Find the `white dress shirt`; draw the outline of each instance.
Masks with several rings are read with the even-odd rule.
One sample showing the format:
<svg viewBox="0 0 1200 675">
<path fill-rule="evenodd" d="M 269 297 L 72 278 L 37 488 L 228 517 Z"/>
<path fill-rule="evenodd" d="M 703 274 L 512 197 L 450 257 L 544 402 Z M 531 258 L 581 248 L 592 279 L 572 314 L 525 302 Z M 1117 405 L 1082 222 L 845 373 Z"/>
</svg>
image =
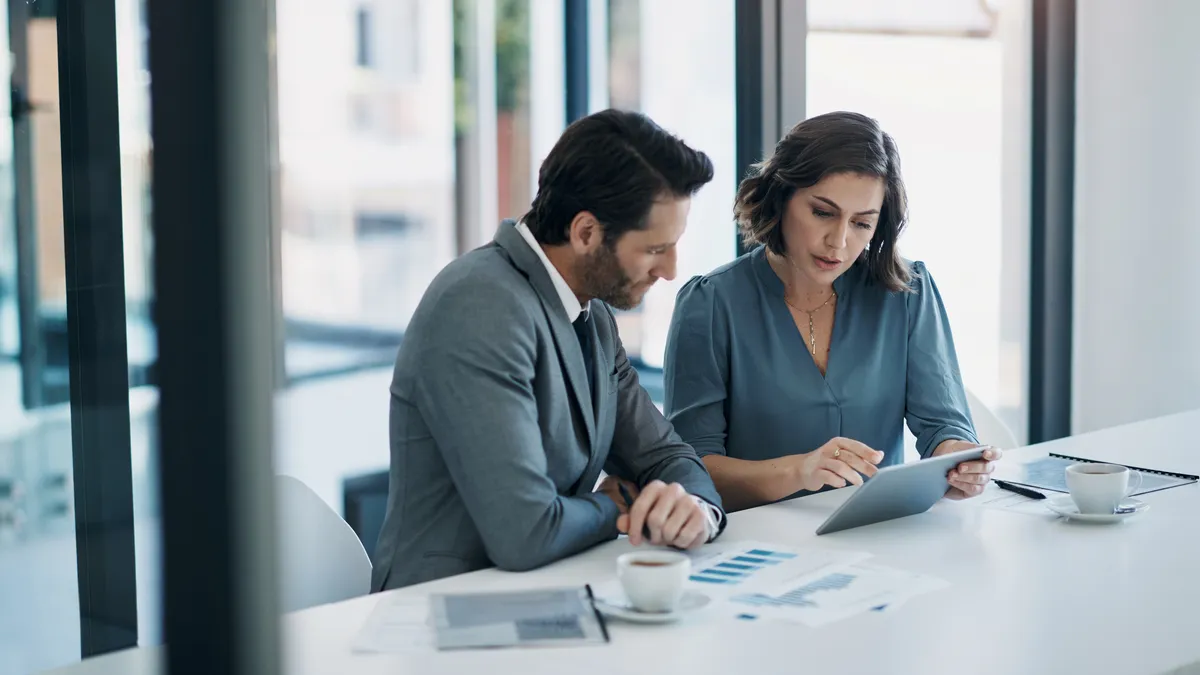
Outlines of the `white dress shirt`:
<svg viewBox="0 0 1200 675">
<path fill-rule="evenodd" d="M 572 323 L 581 315 L 589 311 L 589 307 L 580 303 L 574 292 L 557 269 L 549 259 L 542 247 L 524 222 L 517 222 L 516 229 L 542 262 L 560 299 L 568 321 Z M 698 496 L 692 495 L 693 499 L 702 507 L 706 515 L 707 541 L 711 541 L 720 533 L 719 524 L 722 514 L 718 508 Z"/>
<path fill-rule="evenodd" d="M 539 258 L 548 272 L 554 287 L 561 301 L 569 322 L 573 322 L 588 308 L 579 302 L 574 292 L 547 256 L 542 247 L 524 222 L 518 222 L 515 228 Z"/>
</svg>

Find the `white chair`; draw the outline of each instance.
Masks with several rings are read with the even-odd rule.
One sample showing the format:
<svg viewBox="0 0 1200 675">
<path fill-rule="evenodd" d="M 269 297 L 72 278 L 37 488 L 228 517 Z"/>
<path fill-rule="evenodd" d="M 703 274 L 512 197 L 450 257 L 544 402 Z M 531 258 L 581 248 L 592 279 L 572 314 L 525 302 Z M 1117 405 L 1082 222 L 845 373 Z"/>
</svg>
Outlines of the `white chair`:
<svg viewBox="0 0 1200 675">
<path fill-rule="evenodd" d="M 370 590 L 372 564 L 357 535 L 343 519 L 303 482 L 291 476 L 277 476 L 275 483 L 279 542 L 280 600 L 282 611 L 289 612 L 366 595 Z"/>
<path fill-rule="evenodd" d="M 966 393 L 970 412 L 979 442 L 1006 450 L 1015 448 L 1019 445 L 1014 434 L 1010 429 L 996 414 L 968 389 Z"/>
</svg>

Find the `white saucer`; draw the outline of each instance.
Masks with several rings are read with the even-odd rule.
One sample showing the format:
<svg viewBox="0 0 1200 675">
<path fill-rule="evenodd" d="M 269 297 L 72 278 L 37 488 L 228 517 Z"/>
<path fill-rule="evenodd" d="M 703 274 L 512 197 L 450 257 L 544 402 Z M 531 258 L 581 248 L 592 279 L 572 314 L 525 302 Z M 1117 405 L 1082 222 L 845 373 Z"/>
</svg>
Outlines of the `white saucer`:
<svg viewBox="0 0 1200 675">
<path fill-rule="evenodd" d="M 641 612 L 633 608 L 623 594 L 615 597 L 604 598 L 596 597 L 595 604 L 597 610 L 609 617 L 620 619 L 628 622 L 654 624 L 676 622 L 685 616 L 706 606 L 710 603 L 710 598 L 706 595 L 693 591 L 685 591 L 676 610 L 672 612 L 654 613 Z"/>
<path fill-rule="evenodd" d="M 1088 514 L 1080 513 L 1078 508 L 1069 495 L 1062 495 L 1046 499 L 1046 507 L 1065 518 L 1086 522 L 1106 523 L 1119 522 L 1137 515 L 1149 509 L 1150 505 L 1137 499 L 1127 498 L 1120 503 L 1121 512 L 1110 514 Z"/>
</svg>

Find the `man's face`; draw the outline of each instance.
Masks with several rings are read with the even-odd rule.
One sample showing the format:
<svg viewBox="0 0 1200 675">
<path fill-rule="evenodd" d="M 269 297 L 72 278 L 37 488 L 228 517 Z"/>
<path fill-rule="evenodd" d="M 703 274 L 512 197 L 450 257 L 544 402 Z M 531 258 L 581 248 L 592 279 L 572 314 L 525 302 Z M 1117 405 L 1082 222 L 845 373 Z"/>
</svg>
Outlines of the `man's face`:
<svg viewBox="0 0 1200 675">
<path fill-rule="evenodd" d="M 618 309 L 627 310 L 638 306 L 651 286 L 659 279 L 673 280 L 676 276 L 677 258 L 676 246 L 685 231 L 691 198 L 671 198 L 655 202 L 649 213 L 645 229 L 627 231 L 614 242 L 600 242 L 580 259 L 578 271 L 584 294 L 601 300 Z"/>
</svg>

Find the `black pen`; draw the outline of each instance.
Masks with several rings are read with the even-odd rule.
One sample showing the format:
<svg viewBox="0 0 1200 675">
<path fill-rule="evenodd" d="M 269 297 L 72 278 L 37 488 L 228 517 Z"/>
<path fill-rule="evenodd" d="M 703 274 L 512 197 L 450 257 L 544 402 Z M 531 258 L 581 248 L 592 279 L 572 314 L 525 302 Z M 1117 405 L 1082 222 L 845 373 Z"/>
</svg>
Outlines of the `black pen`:
<svg viewBox="0 0 1200 675">
<path fill-rule="evenodd" d="M 601 631 L 603 639 L 606 643 L 611 641 L 607 628 L 605 619 L 603 614 L 596 605 L 596 600 L 590 584 L 585 584 L 585 589 Z"/>
<path fill-rule="evenodd" d="M 1046 495 L 1040 492 L 997 479 L 992 479 L 1000 488 L 1033 499 L 1038 500 L 1045 499 Z"/>
<path fill-rule="evenodd" d="M 618 481 L 618 488 L 622 498 L 625 502 L 628 510 L 632 508 L 634 500 L 625 487 L 624 484 Z M 651 533 L 647 524 L 644 524 L 643 529 L 643 535 L 648 542 L 651 538 Z"/>
</svg>

